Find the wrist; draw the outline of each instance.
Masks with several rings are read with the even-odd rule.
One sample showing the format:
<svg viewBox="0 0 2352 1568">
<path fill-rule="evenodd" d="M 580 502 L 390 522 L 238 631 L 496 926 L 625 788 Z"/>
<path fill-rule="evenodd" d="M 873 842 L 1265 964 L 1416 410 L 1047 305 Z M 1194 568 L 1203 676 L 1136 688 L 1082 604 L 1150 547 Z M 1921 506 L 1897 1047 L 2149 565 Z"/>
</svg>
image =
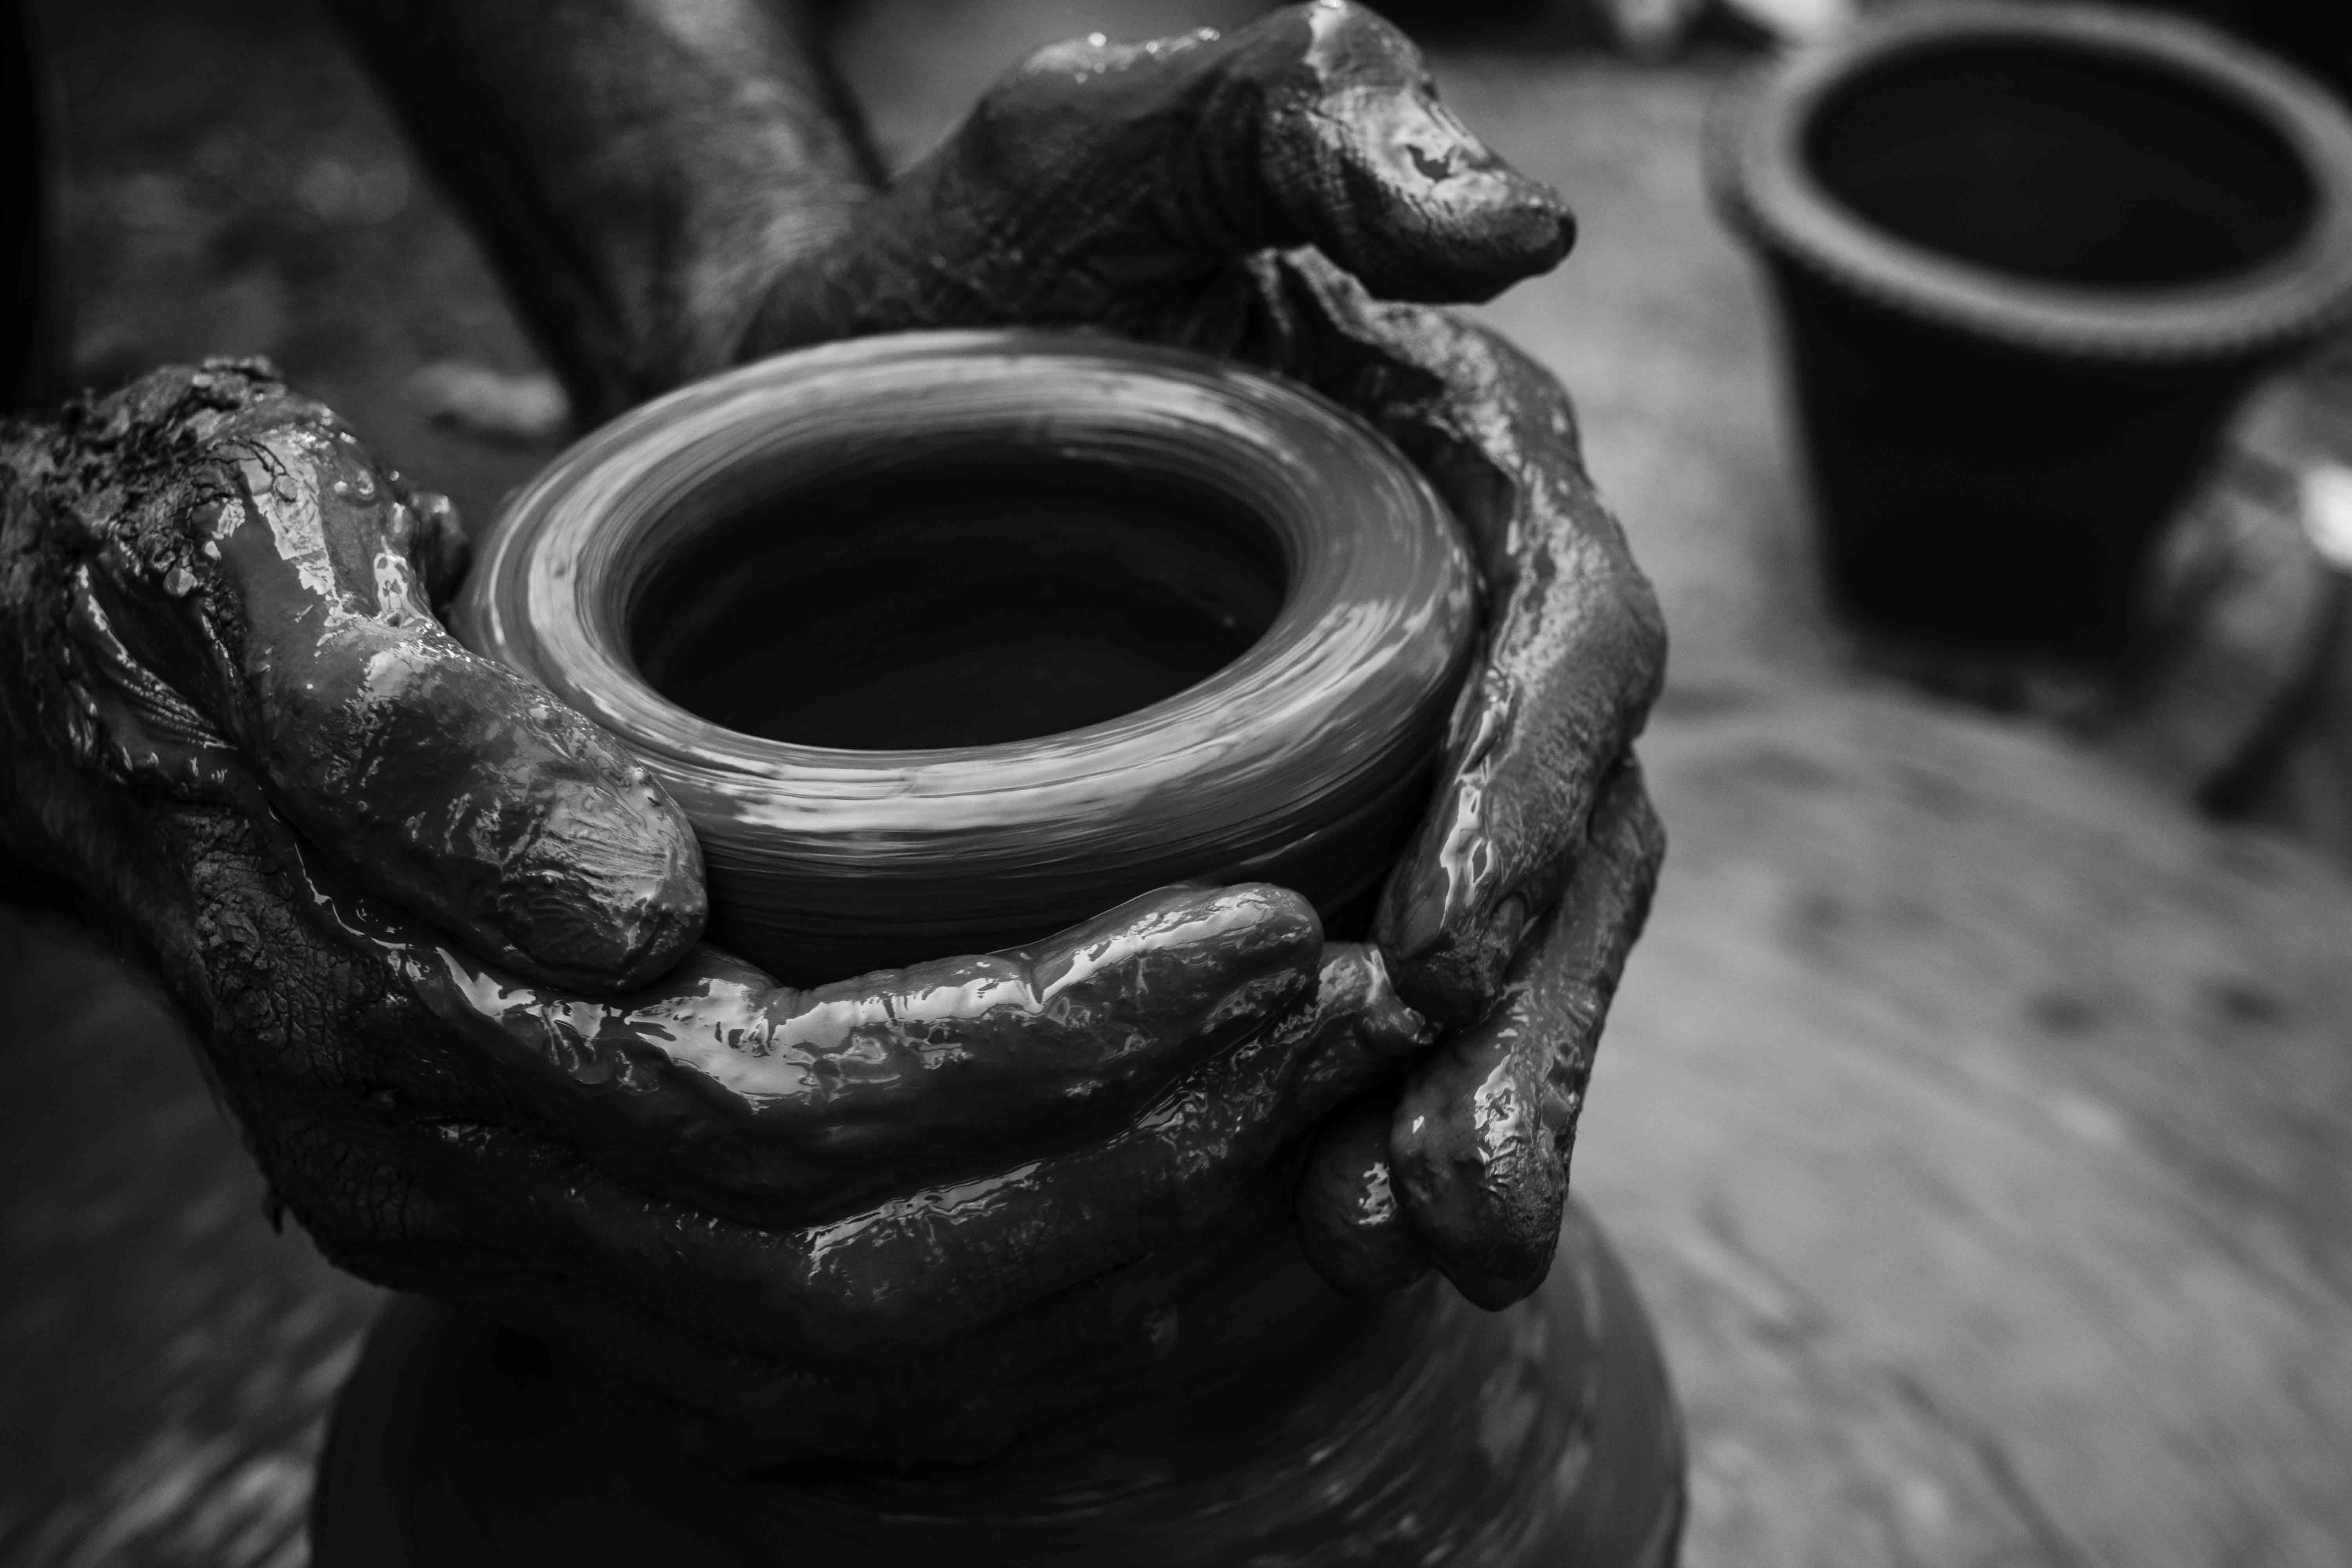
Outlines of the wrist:
<svg viewBox="0 0 2352 1568">
<path fill-rule="evenodd" d="M 331 0 L 337 14 L 438 178 L 469 218 L 585 424 L 730 363 L 763 280 L 830 244 L 878 184 L 875 159 L 822 53 L 819 26 L 800 0 Z"/>
</svg>

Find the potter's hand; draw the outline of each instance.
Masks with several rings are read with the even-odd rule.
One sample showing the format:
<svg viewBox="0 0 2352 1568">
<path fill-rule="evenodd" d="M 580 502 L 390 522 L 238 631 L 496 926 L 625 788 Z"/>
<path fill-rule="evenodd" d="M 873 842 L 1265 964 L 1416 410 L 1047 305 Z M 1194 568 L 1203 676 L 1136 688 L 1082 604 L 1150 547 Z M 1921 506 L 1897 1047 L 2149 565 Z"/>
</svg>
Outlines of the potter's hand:
<svg viewBox="0 0 2352 1568">
<path fill-rule="evenodd" d="M 1369 1111 L 1332 1132 L 1302 1206 L 1310 1252 L 1338 1282 L 1374 1285 L 1411 1271 L 1424 1250 L 1474 1300 L 1498 1305 L 1532 1290 L 1549 1268 L 1583 1079 L 1619 969 L 1644 915 L 1663 845 L 1628 750 L 1660 683 L 1664 636 L 1655 600 L 1581 467 L 1572 411 L 1558 382 L 1502 340 L 1436 310 L 1383 300 L 1477 300 L 1561 259 L 1573 230 L 1557 197 L 1512 171 L 1439 105 L 1413 46 L 1368 11 L 1330 2 L 1284 9 L 1243 30 L 1130 47 L 1087 41 L 1044 50 L 991 91 L 960 132 L 864 212 L 841 242 L 777 281 L 741 346 L 746 354 L 858 331 L 1007 323 L 1090 323 L 1245 358 L 1309 384 L 1368 417 L 1417 461 L 1474 537 L 1491 626 L 1484 661 L 1457 713 L 1433 809 L 1388 886 L 1375 933 L 1406 1000 L 1458 1033 L 1414 1074 L 1386 1137 L 1398 1206 Z"/>
<path fill-rule="evenodd" d="M 1479 300 L 1561 260 L 1573 239 L 1572 218 L 1549 191 L 1510 170 L 1438 101 L 1417 49 L 1388 22 L 1345 0 L 1287 6 L 1226 36 L 1210 30 L 1137 46 L 1084 39 L 1043 49 L 995 85 L 946 142 L 861 210 L 834 245 L 796 259 L 772 282 L 737 349 L 742 358 L 859 332 L 1010 323 L 1100 326 L 1160 339 L 1192 335 L 1202 317 L 1217 318 L 1237 259 L 1269 247 L 1313 245 L 1389 299 Z"/>
<path fill-rule="evenodd" d="M 1311 1252 L 1337 1284 L 1371 1286 L 1408 1270 L 1424 1251 L 1471 1300 L 1498 1307 L 1540 1284 L 1556 1244 L 1576 1122 L 1606 1012 L 1663 862 L 1664 840 L 1631 749 L 1661 679 L 1665 638 L 1654 598 L 1582 468 L 1572 408 L 1556 379 L 1501 337 L 1437 310 L 1378 301 L 1318 255 L 1298 252 L 1254 259 L 1255 308 L 1238 313 L 1224 347 L 1306 381 L 1363 414 L 1416 460 L 1473 537 L 1490 617 L 1484 660 L 1455 710 L 1433 807 L 1386 885 L 1373 931 L 1406 1000 L 1454 1031 L 1411 1075 L 1386 1128 L 1386 1169 L 1369 1156 L 1366 1129 L 1335 1128 L 1319 1149 L 1300 1204 Z"/>
<path fill-rule="evenodd" d="M 13 850 L 61 874 L 156 963 L 196 1025 L 213 1077 L 282 1203 L 336 1260 L 381 1281 L 473 1302 L 554 1336 L 675 1406 L 742 1418 L 762 1457 L 984 1442 L 990 1390 L 1044 1362 L 1133 1341 L 1177 1261 L 1270 1204 L 1272 1152 L 1424 1043 L 1365 949 L 1325 949 L 1312 910 L 1279 889 L 1169 889 L 1017 953 L 938 963 L 802 993 L 701 946 L 701 872 L 690 830 L 653 781 L 594 728 L 445 635 L 428 607 L 460 554 L 444 506 L 407 489 L 320 405 L 287 393 L 257 366 L 160 373 L 49 427 L 0 431 L 0 827 Z"/>
</svg>

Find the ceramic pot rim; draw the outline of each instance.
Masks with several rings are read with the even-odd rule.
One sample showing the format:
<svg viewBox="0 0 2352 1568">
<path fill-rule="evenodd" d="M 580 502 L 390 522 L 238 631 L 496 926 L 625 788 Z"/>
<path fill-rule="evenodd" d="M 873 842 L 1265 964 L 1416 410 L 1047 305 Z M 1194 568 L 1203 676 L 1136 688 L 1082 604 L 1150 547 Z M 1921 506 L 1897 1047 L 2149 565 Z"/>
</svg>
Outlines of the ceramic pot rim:
<svg viewBox="0 0 2352 1568">
<path fill-rule="evenodd" d="M 467 645 L 521 671 L 611 731 L 642 759 L 695 823 L 710 876 L 716 939 L 780 973 L 833 977 L 850 931 L 905 933 L 862 946 L 848 972 L 996 946 L 1053 931 L 1152 888 L 1192 879 L 1280 881 L 1334 909 L 1385 871 L 1372 847 L 1419 810 L 1446 712 L 1471 657 L 1479 619 L 1475 579 L 1459 530 L 1418 470 L 1366 424 L 1315 394 L 1227 361 L 1092 334 L 983 331 L 866 338 L 762 361 L 668 395 L 589 435 L 511 501 L 491 531 L 453 617 Z M 928 751 L 845 751 L 779 742 L 721 728 L 662 696 L 638 673 L 629 651 L 627 584 L 643 583 L 655 559 L 629 550 L 663 516 L 677 539 L 751 497 L 780 494 L 845 462 L 825 442 L 865 452 L 971 450 L 975 433 L 1006 450 L 1104 457 L 1225 495 L 1260 519 L 1284 555 L 1288 583 L 1271 626 L 1239 658 L 1177 694 L 1108 721 L 1028 741 Z"/>
<path fill-rule="evenodd" d="M 1053 756 L 1013 762 L 1033 742 L 908 752 L 846 751 L 775 741 L 725 729 L 686 710 L 648 687 L 625 650 L 626 632 L 595 598 L 614 562 L 587 552 L 586 520 L 694 483 L 697 447 L 753 417 L 772 417 L 764 401 L 787 386 L 804 394 L 829 377 L 849 396 L 878 395 L 894 380 L 950 376 L 965 365 L 986 376 L 992 356 L 1032 356 L 1087 364 L 1107 382 L 1160 390 L 1185 413 L 1227 437 L 1225 461 L 1272 460 L 1302 485 L 1324 485 L 1328 476 L 1268 447 L 1253 421 L 1275 422 L 1285 436 L 1318 435 L 1334 449 L 1377 446 L 1360 473 L 1366 489 L 1390 489 L 1443 513 L 1423 479 L 1352 416 L 1324 400 L 1227 361 L 1092 334 L 985 331 L 908 333 L 830 344 L 760 362 L 668 394 L 604 426 L 559 458 L 506 507 L 467 582 L 458 616 L 467 643 L 509 661 L 631 742 L 691 766 L 724 769 L 824 796 L 845 827 L 884 828 L 927 800 L 974 789 L 1033 795 L 1066 797 L 1129 767 L 1172 719 L 1225 706 L 1238 687 L 1260 684 L 1291 659 L 1306 618 L 1354 588 L 1368 562 L 1347 551 L 1291 559 L 1293 581 L 1273 624 L 1247 653 L 1195 686 L 1127 715 L 1059 735 Z M 1332 647 L 1318 656 L 1319 666 L 1345 665 L 1351 650 Z M 495 586 L 522 582 L 524 602 Z M 1415 563 L 1432 586 L 1444 574 Z"/>
<path fill-rule="evenodd" d="M 2352 312 L 2352 121 L 2319 85 L 2270 56 L 2188 19 L 2104 6 L 1969 0 L 1902 8 L 1762 70 L 1717 105 L 1707 143 L 1710 183 L 1726 217 L 1766 248 L 1895 311 L 1980 332 L 2024 348 L 2129 361 L 2255 356 L 2287 348 Z M 1802 142 L 1829 96 L 1881 68 L 1954 45 L 1986 42 L 2042 43 L 2161 68 L 2198 83 L 2266 125 L 2299 159 L 2315 192 L 2311 222 L 2284 250 L 2231 276 L 2186 285 L 2118 290 L 2032 279 L 1944 254 L 1861 220 L 1813 174 Z"/>
</svg>

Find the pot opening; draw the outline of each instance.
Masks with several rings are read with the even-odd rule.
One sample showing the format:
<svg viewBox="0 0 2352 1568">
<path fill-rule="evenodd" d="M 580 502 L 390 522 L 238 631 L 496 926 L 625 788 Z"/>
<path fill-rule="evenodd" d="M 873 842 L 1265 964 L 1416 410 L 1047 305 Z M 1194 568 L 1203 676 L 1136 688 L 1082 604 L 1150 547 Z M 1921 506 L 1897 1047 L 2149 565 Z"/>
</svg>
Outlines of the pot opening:
<svg viewBox="0 0 2352 1568">
<path fill-rule="evenodd" d="M 724 517 L 652 565 L 628 613 L 629 641 L 641 675 L 668 700 L 725 728 L 790 743 L 850 750 L 915 750 L 1007 743 L 1116 719 L 1183 691 L 1240 658 L 1273 624 L 1288 585 L 1282 550 L 1271 529 L 1241 502 L 1193 480 L 1036 450 L 949 458 L 816 481 Z"/>
<path fill-rule="evenodd" d="M 2312 222 L 2318 199 L 2314 179 L 2287 139 L 2229 92 L 2168 66 L 2057 41 L 1987 40 L 1948 43 L 1880 65 L 1829 93 L 1806 128 L 1803 156 L 1816 178 L 1857 216 L 1906 241 L 1997 270 L 2045 282 L 2128 289 L 2218 281 L 2260 264 L 2288 248 Z"/>
</svg>

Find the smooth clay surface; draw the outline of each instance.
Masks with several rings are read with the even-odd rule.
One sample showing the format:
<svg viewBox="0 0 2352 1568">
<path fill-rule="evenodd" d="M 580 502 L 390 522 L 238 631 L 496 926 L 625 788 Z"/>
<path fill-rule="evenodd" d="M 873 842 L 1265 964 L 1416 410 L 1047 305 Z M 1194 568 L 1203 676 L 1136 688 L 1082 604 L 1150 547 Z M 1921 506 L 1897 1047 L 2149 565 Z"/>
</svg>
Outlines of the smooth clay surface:
<svg viewBox="0 0 2352 1568">
<path fill-rule="evenodd" d="M 687 811 L 703 842 L 718 942 L 794 984 L 1030 941 L 1167 882 L 1265 880 L 1302 890 L 1347 935 L 1425 805 L 1446 710 L 1469 659 L 1476 616 L 1468 558 L 1441 502 L 1381 437 L 1313 395 L 1203 357 L 1076 335 L 907 333 L 766 361 L 670 395 L 606 427 L 567 454 L 507 510 L 487 545 L 457 613 L 462 637 L 550 688 L 629 744 Z"/>
<path fill-rule="evenodd" d="M 1683 1518 L 1679 1418 L 1664 1388 L 1649 1323 L 1617 1258 L 1583 1211 L 1570 1208 L 1562 1250 L 1572 1258 L 1537 1296 L 1496 1315 L 1476 1310 L 1434 1280 L 1380 1303 L 1339 1305 L 1297 1266 L 1286 1242 L 1167 1310 L 1168 1361 L 1135 1383 L 1130 1398 L 1055 1426 L 983 1466 L 799 1473 L 789 1480 L 721 1479 L 581 1416 L 537 1345 L 412 1299 L 399 1300 L 381 1323 L 340 1407 L 324 1462 L 313 1558 L 322 1568 L 610 1560 L 858 1567 L 947 1560 L 973 1564 L 1251 1564 L 1270 1568 L 1416 1562 L 1492 1568 L 1543 1563 L 1667 1568 Z"/>
</svg>

